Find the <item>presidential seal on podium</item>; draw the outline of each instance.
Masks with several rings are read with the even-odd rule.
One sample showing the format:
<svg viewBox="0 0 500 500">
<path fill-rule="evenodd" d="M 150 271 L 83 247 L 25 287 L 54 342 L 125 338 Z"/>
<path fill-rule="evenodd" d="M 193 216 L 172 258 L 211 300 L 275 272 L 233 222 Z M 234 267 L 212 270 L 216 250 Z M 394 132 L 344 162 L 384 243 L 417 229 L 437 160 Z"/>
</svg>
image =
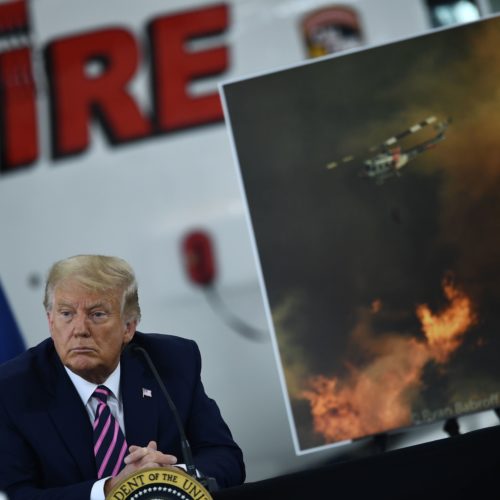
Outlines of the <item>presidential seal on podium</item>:
<svg viewBox="0 0 500 500">
<path fill-rule="evenodd" d="M 151 468 L 138 471 L 128 476 L 117 485 L 113 489 L 106 497 L 106 500 L 168 500 L 172 499 L 179 500 L 213 500 L 209 492 L 199 481 L 180 469 L 172 467 L 173 468 Z"/>
</svg>

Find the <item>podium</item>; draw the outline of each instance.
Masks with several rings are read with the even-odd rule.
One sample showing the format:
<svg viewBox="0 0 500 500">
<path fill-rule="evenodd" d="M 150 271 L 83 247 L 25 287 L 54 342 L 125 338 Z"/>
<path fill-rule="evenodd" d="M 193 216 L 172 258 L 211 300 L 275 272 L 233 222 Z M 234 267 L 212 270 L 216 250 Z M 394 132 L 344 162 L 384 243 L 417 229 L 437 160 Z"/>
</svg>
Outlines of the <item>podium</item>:
<svg viewBox="0 0 500 500">
<path fill-rule="evenodd" d="M 213 494 L 214 500 L 267 500 L 286 499 L 309 500 L 328 499 L 343 500 L 380 498 L 385 500 L 430 499 L 483 499 L 500 497 L 500 487 L 497 482 L 500 475 L 500 426 L 495 426 L 427 443 L 382 453 L 378 455 L 342 462 L 222 490 Z"/>
</svg>

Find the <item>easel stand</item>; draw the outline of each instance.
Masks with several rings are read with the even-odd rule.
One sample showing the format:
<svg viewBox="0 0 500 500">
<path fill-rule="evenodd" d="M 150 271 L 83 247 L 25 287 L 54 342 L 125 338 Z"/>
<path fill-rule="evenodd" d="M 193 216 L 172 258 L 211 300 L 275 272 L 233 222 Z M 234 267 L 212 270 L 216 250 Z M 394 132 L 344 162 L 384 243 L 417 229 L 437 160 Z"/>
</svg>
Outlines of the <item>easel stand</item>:
<svg viewBox="0 0 500 500">
<path fill-rule="evenodd" d="M 457 418 L 450 418 L 445 421 L 443 428 L 444 431 L 451 437 L 455 436 L 460 435 L 460 431 L 459 424 Z"/>
</svg>

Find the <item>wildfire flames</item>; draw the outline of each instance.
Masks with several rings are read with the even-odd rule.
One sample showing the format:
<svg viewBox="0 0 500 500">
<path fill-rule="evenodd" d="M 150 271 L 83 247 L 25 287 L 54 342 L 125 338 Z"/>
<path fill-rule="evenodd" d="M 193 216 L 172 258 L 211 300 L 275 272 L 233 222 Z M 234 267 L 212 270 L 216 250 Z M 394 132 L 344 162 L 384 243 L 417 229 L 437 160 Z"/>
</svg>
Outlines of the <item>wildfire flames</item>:
<svg viewBox="0 0 500 500">
<path fill-rule="evenodd" d="M 343 380 L 336 378 L 328 378 L 322 375 L 314 377 L 309 380 L 310 389 L 302 392 L 302 396 L 310 402 L 315 431 L 322 434 L 327 442 L 339 441 L 382 432 L 388 429 L 402 427 L 411 424 L 411 403 L 420 388 L 423 369 L 428 362 L 432 360 L 440 364 L 446 363 L 453 352 L 460 346 L 464 334 L 476 320 L 470 299 L 462 292 L 456 288 L 450 280 L 443 280 L 443 291 L 449 303 L 445 309 L 434 314 L 426 304 L 417 305 L 416 314 L 421 323 L 425 339 L 421 340 L 387 335 L 380 339 L 374 338 L 365 333 L 361 337 L 365 345 L 375 356 L 373 361 L 363 369 L 351 368 L 350 376 Z M 371 314 L 375 314 L 381 309 L 381 302 L 376 300 L 377 308 L 372 305 Z"/>
<path fill-rule="evenodd" d="M 450 302 L 450 306 L 440 314 L 434 315 L 427 305 L 421 305 L 417 307 L 416 313 L 421 322 L 427 341 L 430 352 L 433 358 L 440 363 L 444 363 L 448 361 L 450 355 L 458 348 L 461 343 L 463 335 L 475 320 L 470 301 L 465 295 L 455 288 L 448 279 L 443 284 L 444 294 Z"/>
</svg>

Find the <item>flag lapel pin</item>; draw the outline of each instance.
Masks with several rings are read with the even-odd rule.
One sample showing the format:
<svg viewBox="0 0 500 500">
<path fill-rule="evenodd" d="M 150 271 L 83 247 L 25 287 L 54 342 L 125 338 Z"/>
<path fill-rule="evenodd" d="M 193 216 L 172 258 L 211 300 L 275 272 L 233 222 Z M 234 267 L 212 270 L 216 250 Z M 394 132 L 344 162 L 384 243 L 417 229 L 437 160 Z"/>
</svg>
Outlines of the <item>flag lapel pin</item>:
<svg viewBox="0 0 500 500">
<path fill-rule="evenodd" d="M 147 397 L 151 398 L 152 396 L 152 392 L 151 390 L 146 388 L 142 388 L 142 396 L 143 398 Z"/>
</svg>

